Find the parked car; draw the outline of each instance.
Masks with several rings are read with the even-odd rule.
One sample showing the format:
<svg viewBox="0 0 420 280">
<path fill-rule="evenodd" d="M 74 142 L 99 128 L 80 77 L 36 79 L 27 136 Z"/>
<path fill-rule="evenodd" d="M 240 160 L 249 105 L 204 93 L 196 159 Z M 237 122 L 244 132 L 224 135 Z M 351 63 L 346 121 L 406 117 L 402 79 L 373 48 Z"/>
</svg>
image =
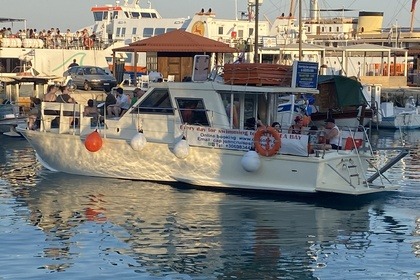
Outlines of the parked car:
<svg viewBox="0 0 420 280">
<path fill-rule="evenodd" d="M 62 74 L 66 80 L 71 79 L 76 88 L 81 88 L 85 90 L 89 90 L 93 89 L 109 91 L 118 84 L 115 77 L 109 74 L 103 69 L 99 67 L 93 66 L 74 66 L 69 69 Z"/>
</svg>

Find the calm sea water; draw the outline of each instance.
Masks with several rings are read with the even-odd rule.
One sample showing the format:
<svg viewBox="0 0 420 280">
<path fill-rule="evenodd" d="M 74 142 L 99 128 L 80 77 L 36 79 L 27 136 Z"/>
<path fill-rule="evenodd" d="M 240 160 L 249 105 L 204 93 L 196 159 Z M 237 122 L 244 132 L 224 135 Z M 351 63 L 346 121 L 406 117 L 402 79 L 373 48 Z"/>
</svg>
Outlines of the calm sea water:
<svg viewBox="0 0 420 280">
<path fill-rule="evenodd" d="M 370 197 L 298 196 L 200 190 L 180 185 L 84 177 L 48 172 L 36 162 L 34 153 L 25 139 L 13 139 L 0 135 L 0 279 L 391 279 L 420 279 L 420 147 L 415 150 L 386 175 L 401 184 L 401 189 L 395 193 Z M 381 146 L 402 145 L 396 138 L 398 133 L 388 132 L 372 136 L 373 143 Z M 404 134 L 405 142 L 418 145 L 420 131 Z M 381 152 L 379 160 L 386 161 L 392 152 Z"/>
</svg>

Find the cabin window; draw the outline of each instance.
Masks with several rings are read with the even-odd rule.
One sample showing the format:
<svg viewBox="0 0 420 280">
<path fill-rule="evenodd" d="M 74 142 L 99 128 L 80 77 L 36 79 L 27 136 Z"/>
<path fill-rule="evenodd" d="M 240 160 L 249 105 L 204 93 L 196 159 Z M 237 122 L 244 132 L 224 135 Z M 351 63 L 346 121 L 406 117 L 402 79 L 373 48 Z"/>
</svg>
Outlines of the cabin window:
<svg viewBox="0 0 420 280">
<path fill-rule="evenodd" d="M 218 30 L 218 34 L 221 35 L 223 35 L 223 26 L 219 26 Z"/>
<path fill-rule="evenodd" d="M 133 27 L 132 32 L 133 35 L 136 35 L 137 33 L 137 27 Z"/>
<path fill-rule="evenodd" d="M 142 18 L 151 18 L 151 14 L 149 13 L 142 12 L 141 15 Z"/>
<path fill-rule="evenodd" d="M 332 32 L 332 27 L 329 27 L 329 32 Z"/>
<path fill-rule="evenodd" d="M 325 32 L 325 27 L 322 27 L 321 30 L 323 32 Z"/>
<path fill-rule="evenodd" d="M 167 27 L 166 32 L 170 32 L 178 29 L 174 28 L 168 28 Z"/>
<path fill-rule="evenodd" d="M 138 19 L 139 18 L 140 14 L 139 12 L 132 12 L 132 18 Z"/>
<path fill-rule="evenodd" d="M 311 31 L 311 29 L 308 25 L 307 30 L 309 34 Z"/>
<path fill-rule="evenodd" d="M 128 12 L 124 12 L 124 13 L 126 17 L 126 18 L 130 18 L 130 16 Z"/>
<path fill-rule="evenodd" d="M 168 89 L 156 89 L 152 92 L 131 112 L 134 113 L 140 112 L 143 113 L 156 113 L 160 114 L 173 115 L 174 111 L 169 96 Z"/>
<path fill-rule="evenodd" d="M 244 37 L 244 33 L 243 30 L 238 30 L 238 36 L 239 38 L 243 38 Z"/>
<path fill-rule="evenodd" d="M 339 32 L 340 31 L 340 27 L 336 27 L 336 32 Z"/>
<path fill-rule="evenodd" d="M 157 17 L 156 13 L 151 13 L 151 17 L 153 18 L 157 18 Z"/>
<path fill-rule="evenodd" d="M 183 123 L 193 124 L 196 125 L 209 126 L 209 122 L 203 100 L 202 99 L 184 98 L 176 98 L 176 100 L 179 111 L 180 116 Z"/>
<path fill-rule="evenodd" d="M 126 32 L 126 28 L 124 26 L 121 30 L 121 37 L 125 37 Z"/>
<path fill-rule="evenodd" d="M 165 33 L 165 28 L 156 28 L 155 31 L 154 35 L 157 36 L 155 35 L 160 35 Z"/>
<path fill-rule="evenodd" d="M 254 30 L 253 28 L 249 28 L 249 37 L 253 36 Z"/>
<path fill-rule="evenodd" d="M 249 95 L 243 96 L 233 95 L 233 109 L 231 105 L 232 98 L 231 93 L 221 93 L 220 95 L 222 99 L 225 106 L 227 116 L 232 128 L 237 128 L 250 130 L 254 130 L 256 125 L 256 117 L 258 116 L 257 111 L 258 105 L 257 96 L 251 94 Z M 231 113 L 233 113 L 232 118 Z"/>
<path fill-rule="evenodd" d="M 153 35 L 153 28 L 144 28 L 143 31 L 143 37 L 152 37 Z"/>
<path fill-rule="evenodd" d="M 95 12 L 93 13 L 94 19 L 94 21 L 102 21 L 103 17 L 103 12 Z"/>
</svg>

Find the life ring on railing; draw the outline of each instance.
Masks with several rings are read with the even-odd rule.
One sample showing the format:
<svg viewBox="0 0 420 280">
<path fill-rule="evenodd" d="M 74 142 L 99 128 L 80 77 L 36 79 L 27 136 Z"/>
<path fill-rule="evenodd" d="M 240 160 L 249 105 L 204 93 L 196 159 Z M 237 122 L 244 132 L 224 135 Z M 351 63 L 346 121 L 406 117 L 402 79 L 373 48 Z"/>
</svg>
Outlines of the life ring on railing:
<svg viewBox="0 0 420 280">
<path fill-rule="evenodd" d="M 280 134 L 274 127 L 262 127 L 258 129 L 254 135 L 254 146 L 257 153 L 263 156 L 269 157 L 274 155 L 278 152 L 281 147 L 281 143 Z M 261 144 L 261 137 L 263 136 L 266 135 L 266 141 L 265 145 Z M 274 138 L 274 143 L 271 147 L 270 142 L 270 138 Z"/>
<path fill-rule="evenodd" d="M 84 42 L 85 47 L 90 48 L 92 48 L 94 44 L 93 40 L 90 38 L 86 38 L 85 37 Z"/>
</svg>

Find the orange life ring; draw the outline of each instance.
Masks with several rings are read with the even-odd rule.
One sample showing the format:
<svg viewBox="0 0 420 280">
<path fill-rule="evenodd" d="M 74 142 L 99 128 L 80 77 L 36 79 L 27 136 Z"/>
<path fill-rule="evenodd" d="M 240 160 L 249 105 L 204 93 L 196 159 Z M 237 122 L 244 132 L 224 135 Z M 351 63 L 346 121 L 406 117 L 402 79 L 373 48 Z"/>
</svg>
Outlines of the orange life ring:
<svg viewBox="0 0 420 280">
<path fill-rule="evenodd" d="M 254 146 L 257 153 L 263 156 L 269 157 L 274 155 L 278 152 L 281 147 L 281 143 L 280 134 L 274 127 L 262 127 L 258 129 L 254 135 Z M 261 138 L 264 134 L 266 137 L 266 141 L 265 145 L 261 145 Z M 270 137 L 274 138 L 274 144 L 271 148 L 270 146 Z"/>
<path fill-rule="evenodd" d="M 84 42 L 85 47 L 92 48 L 94 43 L 92 39 L 90 38 L 86 38 L 85 37 Z"/>
</svg>

